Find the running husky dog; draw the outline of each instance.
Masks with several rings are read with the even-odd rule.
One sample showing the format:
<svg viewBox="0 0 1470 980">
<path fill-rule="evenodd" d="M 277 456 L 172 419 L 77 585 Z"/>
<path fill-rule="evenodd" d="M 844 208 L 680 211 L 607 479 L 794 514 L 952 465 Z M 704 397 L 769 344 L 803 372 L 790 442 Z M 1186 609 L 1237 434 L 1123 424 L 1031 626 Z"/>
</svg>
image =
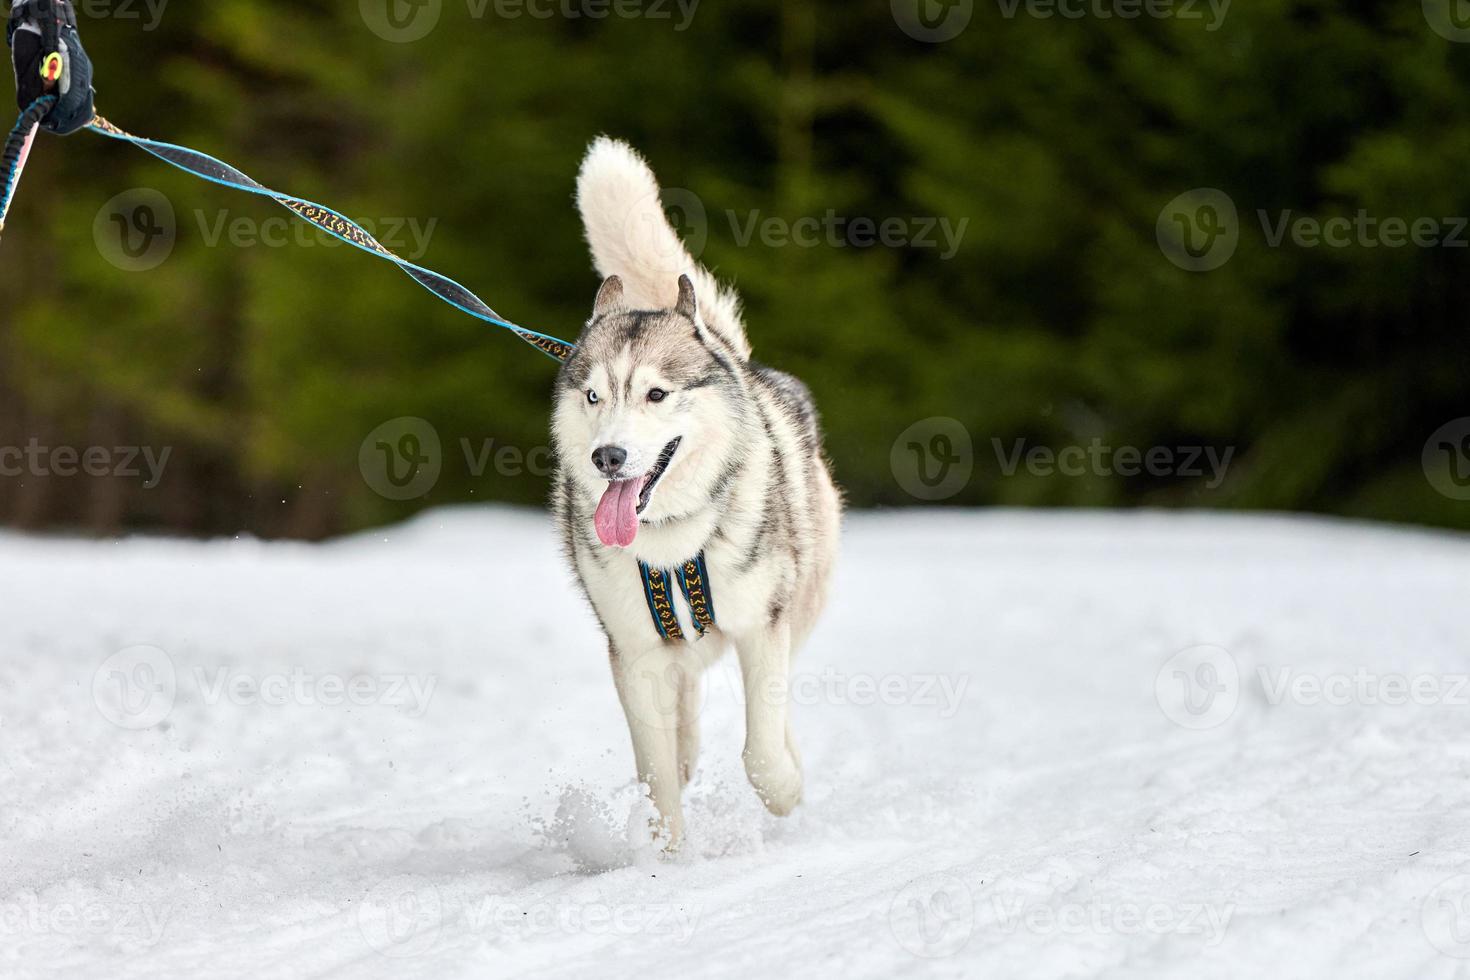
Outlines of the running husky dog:
<svg viewBox="0 0 1470 980">
<path fill-rule="evenodd" d="M 643 159 L 622 142 L 600 137 L 589 149 L 579 175 L 578 201 L 596 268 L 604 278 L 590 318 L 558 378 L 553 423 L 557 469 L 553 506 L 568 556 L 608 638 L 612 672 L 631 732 L 636 768 L 660 817 L 653 833 L 673 850 L 682 838 L 681 790 L 693 774 L 699 742 L 700 674 L 733 642 L 742 667 L 746 705 L 745 770 L 764 804 L 775 815 L 788 815 L 802 798 L 802 770 L 788 715 L 788 679 L 795 652 L 809 634 L 825 603 L 838 548 L 841 502 L 823 454 L 817 416 L 809 391 L 798 379 L 753 362 L 737 298 L 691 258 L 665 216 L 656 179 Z"/>
</svg>

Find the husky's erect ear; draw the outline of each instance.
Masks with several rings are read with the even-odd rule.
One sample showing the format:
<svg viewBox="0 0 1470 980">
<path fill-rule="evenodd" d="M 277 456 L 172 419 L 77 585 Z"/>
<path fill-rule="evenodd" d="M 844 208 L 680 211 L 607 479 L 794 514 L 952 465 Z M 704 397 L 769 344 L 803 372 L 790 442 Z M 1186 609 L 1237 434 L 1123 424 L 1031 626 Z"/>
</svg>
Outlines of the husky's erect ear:
<svg viewBox="0 0 1470 980">
<path fill-rule="evenodd" d="M 675 308 L 676 312 L 697 321 L 698 305 L 694 285 L 688 275 L 681 275 L 679 282 L 679 294 L 677 303 Z"/>
<path fill-rule="evenodd" d="M 607 278 L 603 283 L 595 300 L 593 313 L 594 317 L 626 309 L 623 283 L 618 276 L 614 275 Z"/>
</svg>

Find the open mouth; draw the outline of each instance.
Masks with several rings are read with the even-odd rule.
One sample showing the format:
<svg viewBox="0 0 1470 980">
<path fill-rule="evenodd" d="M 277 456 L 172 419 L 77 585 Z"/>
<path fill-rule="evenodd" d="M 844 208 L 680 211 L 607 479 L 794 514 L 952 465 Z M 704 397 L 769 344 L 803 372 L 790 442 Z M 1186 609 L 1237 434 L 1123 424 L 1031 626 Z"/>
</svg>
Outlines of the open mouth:
<svg viewBox="0 0 1470 980">
<path fill-rule="evenodd" d="M 665 473 L 682 441 L 682 437 L 677 437 L 665 446 L 654 466 L 645 478 L 639 497 L 636 512 L 641 515 L 648 505 L 654 489 Z"/>
<path fill-rule="evenodd" d="M 640 515 L 647 508 L 656 487 L 666 472 L 682 441 L 682 437 L 673 440 L 664 447 L 653 467 L 643 476 L 630 479 L 610 481 L 594 513 L 594 525 L 598 538 L 607 546 L 626 548 L 632 544 L 638 533 Z"/>
</svg>

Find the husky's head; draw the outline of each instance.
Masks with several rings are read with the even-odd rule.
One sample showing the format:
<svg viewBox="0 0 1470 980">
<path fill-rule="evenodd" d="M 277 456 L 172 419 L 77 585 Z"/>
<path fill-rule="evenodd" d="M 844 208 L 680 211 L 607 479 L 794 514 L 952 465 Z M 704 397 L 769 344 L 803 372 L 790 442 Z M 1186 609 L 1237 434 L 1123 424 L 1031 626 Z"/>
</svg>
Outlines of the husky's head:
<svg viewBox="0 0 1470 980">
<path fill-rule="evenodd" d="M 622 283 L 615 275 L 602 284 L 591 318 L 560 374 L 552 430 L 561 470 L 575 492 L 594 505 L 593 522 L 598 539 L 606 546 L 630 547 L 642 526 L 686 516 L 706 506 L 723 460 L 729 459 L 736 435 L 738 407 L 733 398 L 736 381 L 727 353 L 712 341 L 700 322 L 694 288 L 687 275 L 679 280 L 679 300 L 673 310 L 646 311 L 629 308 Z"/>
</svg>

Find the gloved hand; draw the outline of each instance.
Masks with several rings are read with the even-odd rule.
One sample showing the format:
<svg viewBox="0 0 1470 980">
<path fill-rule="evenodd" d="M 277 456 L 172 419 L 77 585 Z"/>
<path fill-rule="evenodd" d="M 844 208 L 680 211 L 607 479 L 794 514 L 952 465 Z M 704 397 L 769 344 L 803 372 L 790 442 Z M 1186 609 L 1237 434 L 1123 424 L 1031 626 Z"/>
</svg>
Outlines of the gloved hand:
<svg viewBox="0 0 1470 980">
<path fill-rule="evenodd" d="M 92 65 L 80 42 L 75 11 L 70 0 L 11 0 L 12 6 L 7 31 L 16 77 L 18 103 L 23 111 L 48 92 L 59 100 L 39 125 L 47 131 L 66 136 L 85 127 L 95 115 Z"/>
</svg>

